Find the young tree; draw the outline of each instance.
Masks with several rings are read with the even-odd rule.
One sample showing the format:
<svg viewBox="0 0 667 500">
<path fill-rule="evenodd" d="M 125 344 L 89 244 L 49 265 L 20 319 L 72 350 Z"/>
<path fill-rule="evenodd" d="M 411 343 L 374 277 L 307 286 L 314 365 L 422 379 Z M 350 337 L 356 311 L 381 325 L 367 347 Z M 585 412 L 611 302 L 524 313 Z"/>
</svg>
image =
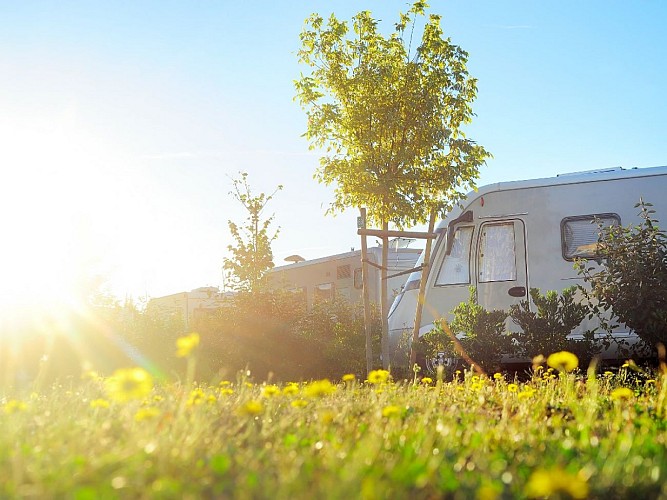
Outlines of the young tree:
<svg viewBox="0 0 667 500">
<path fill-rule="evenodd" d="M 223 266 L 231 288 L 238 291 L 258 291 L 263 285 L 266 274 L 274 265 L 271 244 L 278 236 L 279 228 L 271 235 L 268 228 L 273 220 L 273 215 L 262 221 L 262 212 L 268 203 L 278 191 L 282 189 L 281 185 L 269 196 L 264 193 L 254 196 L 248 183 L 248 174 L 242 171 L 240 179 L 233 179 L 233 190 L 229 193 L 243 205 L 248 214 L 245 225 L 241 226 L 228 220 L 229 229 L 237 245 L 229 245 L 228 249 L 233 256 L 224 259 Z"/>
<path fill-rule="evenodd" d="M 468 54 L 443 36 L 439 16 L 431 14 L 425 22 L 420 44 L 413 51 L 411 45 L 417 21 L 425 17 L 426 2 L 417 1 L 406 14 L 401 14 L 393 32 L 388 37 L 381 34 L 370 12 L 364 11 L 353 17 L 353 33 L 346 23 L 331 15 L 326 23 L 317 13 L 308 18 L 301 36 L 300 62 L 310 66 L 312 71 L 295 82 L 298 101 L 307 112 L 308 126 L 305 137 L 309 139 L 311 148 L 325 148 L 315 178 L 328 185 L 336 183 L 335 198 L 328 212 L 335 213 L 349 207 L 367 207 L 370 222 L 380 225 L 386 232 L 390 223 L 400 228 L 429 221 L 431 229 L 436 217 L 442 216 L 472 188 L 480 167 L 490 155 L 485 149 L 466 138 L 461 129 L 473 116 L 471 104 L 476 96 L 476 80 L 468 75 L 466 67 Z M 387 291 L 380 296 L 383 324 L 383 358 L 387 364 L 389 357 L 387 337 Z M 388 238 L 384 236 L 382 266 L 386 269 Z"/>
</svg>

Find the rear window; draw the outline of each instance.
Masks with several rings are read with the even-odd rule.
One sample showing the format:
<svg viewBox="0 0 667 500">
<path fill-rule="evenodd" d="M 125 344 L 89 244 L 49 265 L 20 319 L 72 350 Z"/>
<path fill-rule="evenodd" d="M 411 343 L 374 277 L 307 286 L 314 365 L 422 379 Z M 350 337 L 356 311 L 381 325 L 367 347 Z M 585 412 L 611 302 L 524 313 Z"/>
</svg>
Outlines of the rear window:
<svg viewBox="0 0 667 500">
<path fill-rule="evenodd" d="M 561 225 L 562 248 L 563 256 L 565 260 L 571 261 L 577 258 L 586 259 L 590 259 L 595 258 L 596 251 L 599 238 L 599 230 L 598 221 L 604 227 L 620 225 L 621 222 L 619 214 L 598 214 L 568 217 L 562 220 Z"/>
</svg>

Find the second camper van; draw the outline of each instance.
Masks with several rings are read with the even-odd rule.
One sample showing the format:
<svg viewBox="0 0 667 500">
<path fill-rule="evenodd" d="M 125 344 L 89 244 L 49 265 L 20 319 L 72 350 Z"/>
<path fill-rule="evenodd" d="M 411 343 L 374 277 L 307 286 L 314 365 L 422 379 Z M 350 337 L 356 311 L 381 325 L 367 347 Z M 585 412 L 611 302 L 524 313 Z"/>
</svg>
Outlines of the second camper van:
<svg viewBox="0 0 667 500">
<path fill-rule="evenodd" d="M 583 282 L 572 264 L 576 258 L 590 259 L 594 256 L 598 227 L 592 222 L 596 219 L 607 225 L 625 225 L 639 222 L 637 204 L 640 198 L 654 205 L 657 219 L 667 222 L 667 167 L 625 169 L 619 168 L 561 175 L 549 178 L 491 184 L 469 194 L 461 207 L 454 210 L 440 223 L 427 277 L 424 309 L 419 331 L 421 336 L 432 329 L 434 320 L 443 317 L 451 320 L 451 311 L 459 304 L 468 300 L 470 286 L 476 287 L 479 304 L 488 310 L 497 309 L 508 310 L 511 305 L 527 299 L 529 288 L 560 291 Z M 404 339 L 412 333 L 421 274 L 415 271 L 409 277 L 401 293 L 396 298 L 389 312 L 390 345 L 395 349 L 405 349 Z M 626 339 L 634 334 L 621 326 L 613 335 Z M 586 319 L 581 326 L 581 332 L 593 326 Z M 613 358 L 614 352 L 607 351 L 606 355 Z"/>
</svg>

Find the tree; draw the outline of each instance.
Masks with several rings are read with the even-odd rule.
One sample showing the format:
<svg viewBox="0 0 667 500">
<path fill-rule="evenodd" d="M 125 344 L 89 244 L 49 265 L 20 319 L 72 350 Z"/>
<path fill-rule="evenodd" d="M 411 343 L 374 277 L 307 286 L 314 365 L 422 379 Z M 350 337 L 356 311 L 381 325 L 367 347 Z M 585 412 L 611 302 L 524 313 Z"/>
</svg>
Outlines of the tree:
<svg viewBox="0 0 667 500">
<path fill-rule="evenodd" d="M 427 222 L 432 230 L 436 217 L 442 216 L 472 188 L 480 167 L 490 155 L 484 148 L 467 139 L 461 129 L 473 116 L 471 104 L 476 96 L 476 80 L 468 75 L 466 67 L 468 54 L 443 36 L 439 16 L 431 14 L 425 24 L 420 44 L 413 52 L 411 45 L 417 20 L 425 17 L 426 2 L 416 2 L 406 14 L 401 14 L 392 34 L 383 37 L 369 11 L 363 11 L 353 17 L 353 33 L 349 32 L 347 23 L 331 15 L 326 23 L 317 13 L 308 18 L 301 34 L 301 48 L 298 53 L 299 60 L 313 70 L 295 82 L 298 101 L 306 111 L 309 123 L 305 135 L 312 148 L 325 148 L 315 178 L 327 185 L 336 184 L 333 202 L 328 212 L 335 213 L 349 207 L 367 207 L 370 222 L 379 224 L 385 232 L 391 223 L 400 229 L 406 226 Z M 387 290 L 380 296 L 383 325 L 383 360 L 389 360 L 387 336 Z M 383 242 L 382 267 L 386 269 L 388 239 L 385 235 Z"/>
<path fill-rule="evenodd" d="M 262 221 L 262 213 L 267 204 L 271 201 L 276 192 L 283 188 L 280 184 L 270 196 L 264 193 L 254 196 L 248 183 L 248 173 L 240 172 L 241 179 L 233 179 L 233 190 L 229 193 L 243 205 L 248 214 L 245 225 L 241 226 L 228 220 L 229 229 L 237 245 L 229 245 L 228 249 L 233 256 L 224 259 L 223 266 L 231 288 L 238 291 L 258 291 L 263 285 L 266 274 L 274 265 L 271 244 L 278 236 L 279 228 L 271 235 L 268 228 L 273 220 L 273 215 Z"/>
</svg>

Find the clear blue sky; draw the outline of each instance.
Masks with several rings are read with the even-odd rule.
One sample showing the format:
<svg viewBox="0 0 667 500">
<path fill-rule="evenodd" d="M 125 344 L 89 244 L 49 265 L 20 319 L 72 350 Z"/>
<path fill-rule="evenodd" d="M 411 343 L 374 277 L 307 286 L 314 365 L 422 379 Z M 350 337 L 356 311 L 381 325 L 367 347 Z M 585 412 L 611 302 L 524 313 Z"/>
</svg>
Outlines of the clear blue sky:
<svg viewBox="0 0 667 500">
<path fill-rule="evenodd" d="M 82 263 L 106 276 L 116 295 L 157 296 L 207 285 L 222 285 L 221 265 L 230 241 L 227 220 L 242 221 L 244 214 L 229 194 L 232 176 L 247 170 L 253 190 L 271 192 L 279 183 L 285 186 L 269 207 L 282 231 L 273 247 L 277 266 L 291 253 L 311 259 L 359 247 L 354 209 L 335 218 L 323 215 L 333 192 L 312 179 L 318 160 L 304 141 L 305 115 L 294 100 L 293 82 L 305 68 L 298 66 L 296 55 L 304 19 L 312 12 L 348 19 L 359 10 L 370 9 L 389 31 L 408 3 L 401 1 L 134 1 L 24 1 L 0 1 L 0 208 L 4 229 L 0 265 L 6 280 L 4 295 L 46 287 L 58 290 L 57 283 L 70 280 Z M 465 1 L 431 1 L 431 12 L 442 14 L 445 33 L 470 54 L 469 72 L 479 80 L 475 120 L 467 134 L 494 154 L 477 184 L 553 175 L 564 172 L 614 166 L 643 167 L 667 164 L 667 99 L 664 88 L 667 77 L 667 3 L 660 1 Z"/>
</svg>

